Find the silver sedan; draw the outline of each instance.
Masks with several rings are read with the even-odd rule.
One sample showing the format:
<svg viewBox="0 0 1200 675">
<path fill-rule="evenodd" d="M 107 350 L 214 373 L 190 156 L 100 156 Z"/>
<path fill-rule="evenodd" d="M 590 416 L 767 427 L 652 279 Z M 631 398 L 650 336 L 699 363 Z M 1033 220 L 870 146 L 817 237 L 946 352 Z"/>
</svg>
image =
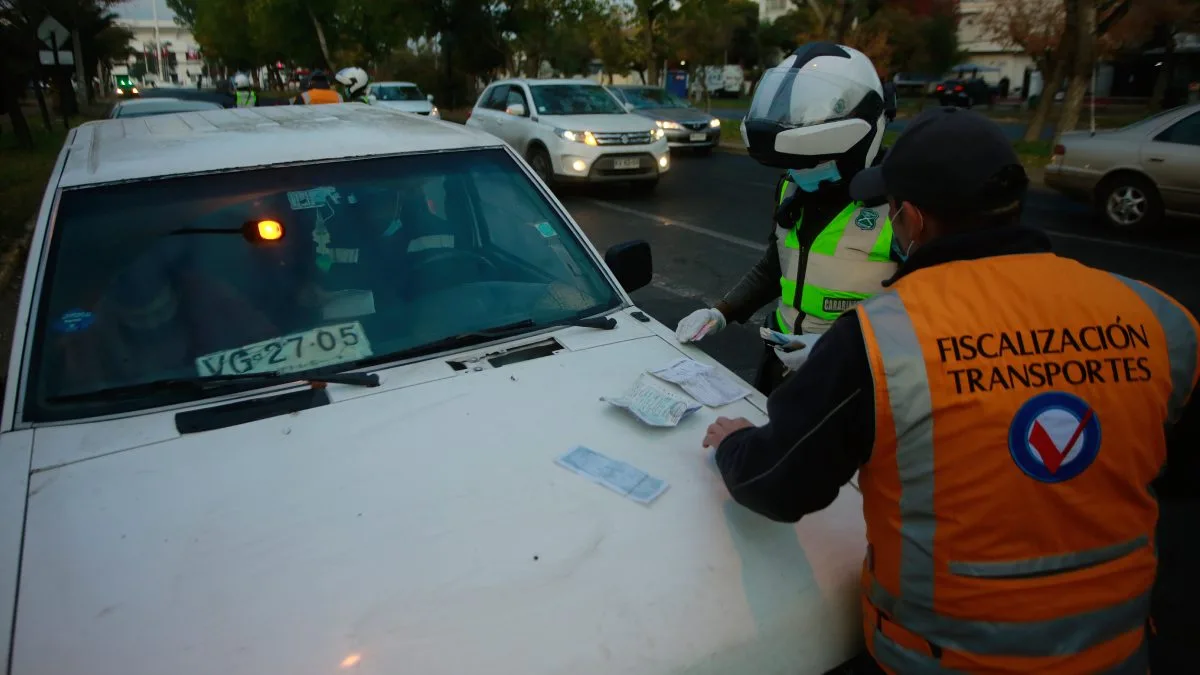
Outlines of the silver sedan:
<svg viewBox="0 0 1200 675">
<path fill-rule="evenodd" d="M 1104 221 L 1116 228 L 1146 228 L 1159 224 L 1165 216 L 1200 217 L 1200 105 L 1192 104 L 1159 113 L 1120 129 L 1110 131 L 1065 133 L 1054 150 L 1053 162 L 1045 169 L 1045 185 L 1067 195 L 1093 203 Z"/>
<path fill-rule="evenodd" d="M 720 143 L 720 120 L 714 116 L 693 107 L 689 103 L 658 87 L 624 85 L 608 87 L 609 91 L 631 112 L 652 119 L 663 131 L 671 148 L 693 148 L 703 152 L 709 152 Z"/>
</svg>

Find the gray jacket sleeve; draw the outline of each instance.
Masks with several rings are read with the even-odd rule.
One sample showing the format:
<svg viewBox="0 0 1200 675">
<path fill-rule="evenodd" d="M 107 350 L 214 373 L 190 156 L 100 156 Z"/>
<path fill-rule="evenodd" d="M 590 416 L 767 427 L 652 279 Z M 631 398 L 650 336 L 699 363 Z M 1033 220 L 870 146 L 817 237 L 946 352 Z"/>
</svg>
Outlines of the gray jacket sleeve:
<svg viewBox="0 0 1200 675">
<path fill-rule="evenodd" d="M 773 229 L 768 246 L 762 257 L 724 297 L 716 306 L 728 320 L 743 323 L 762 307 L 778 298 L 781 293 L 780 279 L 781 271 L 777 248 L 778 243 Z"/>
</svg>

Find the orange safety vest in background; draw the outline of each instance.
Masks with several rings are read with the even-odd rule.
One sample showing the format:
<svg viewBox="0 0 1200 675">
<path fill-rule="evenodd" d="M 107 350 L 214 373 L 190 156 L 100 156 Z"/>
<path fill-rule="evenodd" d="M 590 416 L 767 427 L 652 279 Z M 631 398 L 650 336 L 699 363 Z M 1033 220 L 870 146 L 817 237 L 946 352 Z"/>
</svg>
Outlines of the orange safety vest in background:
<svg viewBox="0 0 1200 675">
<path fill-rule="evenodd" d="M 342 97 L 336 91 L 329 89 L 319 89 L 316 88 L 307 90 L 300 95 L 305 104 L 334 104 L 343 102 Z"/>
<path fill-rule="evenodd" d="M 891 290 L 857 307 L 875 385 L 875 441 L 871 457 L 859 473 L 869 545 L 863 576 L 864 626 L 870 653 L 890 673 L 1147 673 L 1144 630 L 1156 568 L 1154 534 L 1159 508 L 1150 486 L 1166 462 L 1166 425 L 1178 418 L 1197 381 L 1200 325 L 1173 300 L 1149 286 L 1048 254 L 1027 254 L 954 262 L 916 271 L 898 280 Z"/>
</svg>

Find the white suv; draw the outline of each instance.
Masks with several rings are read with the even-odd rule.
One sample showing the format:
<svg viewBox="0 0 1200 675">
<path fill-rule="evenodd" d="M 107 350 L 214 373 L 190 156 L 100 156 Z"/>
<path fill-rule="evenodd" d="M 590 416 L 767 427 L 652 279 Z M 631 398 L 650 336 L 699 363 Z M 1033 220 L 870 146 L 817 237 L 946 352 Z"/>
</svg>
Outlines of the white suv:
<svg viewBox="0 0 1200 675">
<path fill-rule="evenodd" d="M 465 124 L 498 136 L 524 156 L 546 184 L 573 181 L 632 181 L 637 186 L 650 192 L 670 166 L 669 147 L 663 133 L 652 120 L 630 113 L 602 86 L 587 80 L 533 80 L 513 79 L 494 82 L 481 95 Z"/>
</svg>

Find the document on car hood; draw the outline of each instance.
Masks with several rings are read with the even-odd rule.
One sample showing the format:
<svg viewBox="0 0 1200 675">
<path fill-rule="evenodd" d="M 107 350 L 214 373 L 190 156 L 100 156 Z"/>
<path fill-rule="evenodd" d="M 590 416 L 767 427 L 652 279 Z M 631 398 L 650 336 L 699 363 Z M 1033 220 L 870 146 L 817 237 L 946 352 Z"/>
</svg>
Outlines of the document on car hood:
<svg viewBox="0 0 1200 675">
<path fill-rule="evenodd" d="M 668 486 L 666 482 L 624 462 L 618 461 L 582 446 L 578 446 L 557 459 L 556 463 L 592 481 L 639 503 L 649 504 L 664 492 Z"/>
<path fill-rule="evenodd" d="M 652 426 L 665 427 L 674 427 L 684 418 L 702 407 L 693 401 L 674 393 L 643 374 L 638 379 L 630 390 L 618 397 L 605 397 L 601 399 L 617 407 L 626 409 L 644 423 Z"/>
<path fill-rule="evenodd" d="M 654 375 L 661 379 L 678 385 L 691 396 L 705 405 L 712 407 L 720 407 L 744 398 L 751 393 L 749 389 L 740 385 L 714 368 L 685 357 L 679 359 L 659 369 L 650 371 Z"/>
</svg>

